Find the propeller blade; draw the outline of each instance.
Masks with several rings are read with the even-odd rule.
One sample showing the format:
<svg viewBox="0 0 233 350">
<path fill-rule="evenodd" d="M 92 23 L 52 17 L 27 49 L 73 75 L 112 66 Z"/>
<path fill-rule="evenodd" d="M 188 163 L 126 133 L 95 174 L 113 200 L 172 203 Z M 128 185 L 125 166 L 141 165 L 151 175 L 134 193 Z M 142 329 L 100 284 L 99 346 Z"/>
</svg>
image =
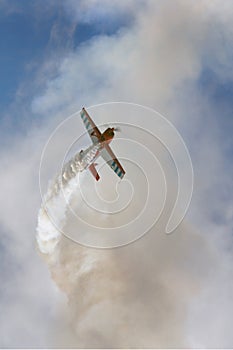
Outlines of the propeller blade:
<svg viewBox="0 0 233 350">
<path fill-rule="evenodd" d="M 118 127 L 117 127 L 113 129 L 115 130 L 113 131 L 120 132 L 121 132 L 121 129 Z"/>
</svg>

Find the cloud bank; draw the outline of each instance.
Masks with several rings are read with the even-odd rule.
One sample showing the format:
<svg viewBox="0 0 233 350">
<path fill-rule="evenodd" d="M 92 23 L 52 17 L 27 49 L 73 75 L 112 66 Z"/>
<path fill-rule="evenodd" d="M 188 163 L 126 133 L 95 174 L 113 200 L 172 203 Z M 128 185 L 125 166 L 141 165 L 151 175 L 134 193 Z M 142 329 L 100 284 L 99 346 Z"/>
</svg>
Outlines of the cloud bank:
<svg viewBox="0 0 233 350">
<path fill-rule="evenodd" d="M 32 113 L 40 114 L 48 121 L 48 125 L 24 139 L 17 140 L 17 147 L 12 147 L 1 157 L 5 172 L 1 176 L 4 198 L 15 198 L 6 201 L 2 209 L 1 223 L 12 240 L 14 248 L 21 245 L 17 232 L 24 232 L 24 247 L 12 253 L 24 268 L 31 261 L 33 254 L 31 237 L 36 224 L 36 215 L 40 203 L 35 179 L 40 150 L 46 137 L 58 121 L 82 107 L 113 100 L 129 101 L 147 105 L 160 111 L 178 127 L 189 147 L 194 165 L 195 183 L 193 203 L 186 220 L 171 237 L 163 234 L 162 224 L 149 232 L 144 238 L 129 246 L 109 251 L 96 250 L 79 246 L 63 236 L 49 254 L 42 255 L 49 267 L 53 280 L 68 300 L 61 311 L 60 322 L 56 321 L 56 311 L 44 316 L 46 312 L 34 311 L 29 321 L 46 318 L 50 333 L 45 343 L 67 347 L 231 347 L 233 341 L 230 327 L 232 310 L 232 260 L 231 256 L 232 244 L 230 233 L 232 229 L 231 170 L 228 153 L 231 146 L 229 127 L 219 126 L 220 116 L 217 106 L 221 96 L 211 94 L 232 79 L 231 57 L 232 53 L 231 42 L 232 24 L 230 20 L 233 9 L 231 2 L 225 1 L 221 8 L 218 1 L 185 2 L 181 1 L 145 2 L 142 7 L 132 2 L 126 2 L 126 12 L 134 5 L 138 11 L 132 11 L 132 22 L 118 30 L 114 35 L 100 35 L 69 51 L 58 67 L 55 78 L 49 78 L 40 93 L 36 92 L 31 105 Z M 18 346 L 37 342 L 41 346 L 40 337 L 35 328 L 30 331 L 31 338 L 26 341 L 26 333 L 18 331 L 13 340 L 6 336 L 19 325 L 17 319 L 14 324 L 6 322 L 3 346 Z M 95 2 L 85 2 L 85 16 L 76 15 L 73 10 L 74 2 L 66 2 L 66 14 L 72 13 L 72 21 L 85 17 L 89 22 L 96 21 Z M 117 12 L 117 17 L 122 10 L 115 11 L 116 3 L 109 5 L 104 2 L 101 18 Z M 47 287 L 49 291 L 45 305 L 53 305 L 53 288 L 47 279 Z M 29 271 L 22 283 L 24 287 L 32 284 Z M 206 85 L 204 78 L 208 72 L 214 79 Z M 223 109 L 221 115 L 223 121 L 227 118 L 227 109 Z M 35 300 L 37 295 L 34 290 L 30 290 L 31 299 Z M 21 293 L 16 305 L 25 305 L 22 301 Z M 17 299 L 15 293 L 5 305 Z M 65 225 L 73 225 L 68 215 Z M 44 305 L 44 299 L 40 297 L 37 304 Z M 20 311 L 27 323 L 27 313 Z M 42 277 L 45 269 L 38 267 Z M 64 301 L 59 294 L 58 305 Z M 22 251 L 27 253 L 25 260 L 22 256 Z M 15 181 L 16 172 L 20 181 Z M 40 296 L 45 295 L 42 289 Z"/>
</svg>

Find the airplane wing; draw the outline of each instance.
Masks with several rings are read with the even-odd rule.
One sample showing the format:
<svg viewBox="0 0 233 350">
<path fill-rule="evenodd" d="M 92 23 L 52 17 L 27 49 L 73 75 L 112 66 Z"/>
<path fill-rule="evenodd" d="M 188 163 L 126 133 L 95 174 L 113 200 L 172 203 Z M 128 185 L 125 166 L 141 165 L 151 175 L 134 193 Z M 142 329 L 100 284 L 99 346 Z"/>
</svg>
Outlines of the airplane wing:
<svg viewBox="0 0 233 350">
<path fill-rule="evenodd" d="M 86 128 L 91 138 L 93 143 L 94 143 L 98 142 L 101 136 L 101 132 L 100 131 L 95 124 L 85 109 L 86 108 L 82 108 L 82 110 L 80 114 Z"/>
<path fill-rule="evenodd" d="M 124 177 L 125 173 L 125 171 L 118 160 L 108 144 L 103 148 L 103 149 L 100 154 L 106 162 L 121 179 Z"/>
</svg>

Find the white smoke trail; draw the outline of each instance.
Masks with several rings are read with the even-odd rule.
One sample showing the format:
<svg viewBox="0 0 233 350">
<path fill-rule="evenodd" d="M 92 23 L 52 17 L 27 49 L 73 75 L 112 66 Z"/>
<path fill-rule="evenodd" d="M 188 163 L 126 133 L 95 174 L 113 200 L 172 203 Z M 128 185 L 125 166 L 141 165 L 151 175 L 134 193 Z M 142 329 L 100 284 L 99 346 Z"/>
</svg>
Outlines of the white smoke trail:
<svg viewBox="0 0 233 350">
<path fill-rule="evenodd" d="M 55 179 L 49 185 L 48 190 L 43 200 L 42 206 L 39 212 L 37 231 L 37 241 L 39 248 L 42 253 L 51 254 L 53 253 L 56 246 L 60 239 L 61 235 L 60 229 L 62 229 L 66 222 L 66 212 L 73 193 L 74 193 L 78 186 L 77 175 L 86 168 L 88 162 L 92 161 L 91 157 L 96 153 L 96 148 L 91 154 L 89 153 L 87 161 L 85 159 L 81 159 L 79 152 L 67 163 L 65 165 L 61 173 L 57 175 Z M 58 227 L 54 223 L 51 218 L 56 217 L 58 221 Z"/>
<path fill-rule="evenodd" d="M 118 249 L 104 250 L 87 248 L 73 242 L 85 237 L 81 242 L 88 242 L 87 246 L 101 247 L 98 241 L 102 233 L 111 238 L 113 233 L 119 238 L 119 232 L 110 232 L 113 227 L 122 226 L 116 214 L 111 215 L 111 201 L 103 201 L 107 211 L 93 210 L 92 203 L 99 209 L 94 190 L 104 198 L 109 198 L 106 194 L 112 194 L 116 175 L 108 169 L 113 178 L 107 176 L 95 186 L 94 178 L 86 176 L 79 183 L 79 174 L 95 159 L 95 145 L 68 161 L 61 172 L 50 185 L 39 213 L 37 232 L 38 245 L 43 257 L 47 261 L 52 277 L 61 290 L 66 294 L 69 304 L 67 310 L 68 324 L 62 326 L 68 336 L 56 337 L 55 346 L 64 347 L 74 346 L 87 347 L 158 347 L 183 346 L 187 344 L 184 334 L 185 309 L 188 302 L 198 289 L 195 271 L 190 275 L 190 269 L 185 269 L 187 255 L 196 262 L 193 246 L 205 247 L 201 238 L 192 233 L 184 224 L 169 238 L 164 234 L 166 225 L 175 196 L 174 166 L 160 142 L 155 142 L 153 135 L 144 134 L 144 130 L 124 125 L 124 131 L 127 136 L 127 141 L 122 136 L 119 149 L 115 143 L 113 148 L 119 158 L 123 146 L 125 157 L 122 161 L 126 171 L 126 175 L 133 185 L 134 190 L 125 214 L 123 210 L 119 212 L 123 223 L 133 223 L 122 232 L 123 242 L 129 243 L 140 237 L 136 234 L 144 229 L 143 225 L 153 219 L 164 197 L 162 172 L 155 157 L 151 157 L 151 149 L 155 151 L 166 173 L 166 182 L 170 191 L 167 198 L 167 206 L 156 224 L 143 239 Z M 128 194 L 126 187 L 122 187 L 129 180 L 120 182 L 118 203 L 124 208 Z M 44 164 L 45 173 L 57 144 L 50 139 L 51 155 Z M 80 216 L 84 213 L 84 222 L 91 225 L 84 225 L 73 216 L 71 208 Z M 137 225 L 135 225 L 133 219 L 144 213 L 144 222 L 141 215 Z M 75 232 L 68 240 L 62 233 Z M 144 204 L 148 202 L 151 195 L 151 205 L 144 210 Z M 147 196 L 147 182 L 151 186 Z M 95 224 L 100 232 L 93 230 Z M 199 256 L 207 253 L 204 247 L 204 253 L 200 252 Z M 135 239 L 127 240 L 128 235 Z M 85 206 L 85 199 L 90 206 Z M 141 147 L 141 143 L 149 147 Z M 101 168 L 101 176 L 105 169 Z M 138 114 L 133 110 L 134 117 Z M 173 140 L 170 133 L 169 141 Z M 122 107 L 117 103 L 117 109 Z M 142 168 L 146 175 L 140 172 Z M 169 338 L 165 337 L 169 331 Z M 129 105 L 128 108 L 137 108 Z M 111 244 L 107 247 L 117 246 Z M 140 117 L 142 112 L 138 111 Z"/>
<path fill-rule="evenodd" d="M 64 315 L 68 317 L 62 326 L 62 333 L 56 332 L 53 346 L 66 347 L 98 348 L 127 347 L 167 347 L 174 346 L 183 347 L 188 345 L 184 335 L 185 311 L 188 302 L 198 290 L 198 284 L 200 280 L 200 273 L 190 265 L 197 265 L 201 255 L 204 260 L 204 254 L 209 258 L 205 245 L 202 239 L 183 226 L 182 230 L 175 235 L 169 236 L 169 242 L 164 234 L 160 235 L 158 231 L 152 232 L 137 243 L 119 249 L 107 250 L 101 250 L 82 247 L 67 239 L 57 231 L 42 208 L 39 214 L 37 233 L 37 239 L 40 250 L 47 262 L 53 278 L 60 290 L 64 292 L 68 299 L 68 305 Z M 63 201 L 61 188 L 57 190 L 57 180 L 50 185 L 47 195 L 50 210 L 54 210 L 59 217 L 60 223 L 65 227 L 69 220 L 67 206 L 60 206 Z M 77 184 L 74 178 L 66 183 L 64 190 L 70 201 Z M 193 247 L 197 246 L 199 250 L 198 260 L 195 256 Z M 186 261 L 188 254 L 190 262 Z M 189 268 L 183 267 L 188 263 Z"/>
<path fill-rule="evenodd" d="M 48 264 L 52 277 L 61 290 L 67 295 L 69 305 L 67 309 L 68 323 L 62 325 L 63 329 L 62 336 L 56 335 L 55 345 L 61 347 L 135 347 L 153 347 L 186 346 L 187 342 L 183 334 L 184 315 L 187 302 L 198 290 L 197 277 L 194 270 L 190 279 L 190 269 L 181 269 L 188 253 L 190 259 L 198 263 L 194 255 L 193 245 L 205 247 L 201 238 L 195 235 L 183 225 L 180 231 L 168 239 L 164 234 L 163 223 L 140 241 L 119 249 L 105 250 L 86 248 L 76 244 L 60 233 L 62 229 L 66 230 L 69 225 L 75 226 L 70 217 L 69 204 L 80 189 L 78 177 L 87 164 L 80 165 L 80 158 L 77 154 L 64 167 L 61 173 L 50 184 L 39 213 L 37 231 L 37 240 L 39 249 Z M 56 227 L 50 218 L 56 217 Z M 207 253 L 204 247 L 203 253 L 199 252 L 199 257 Z M 76 200 L 81 203 L 82 199 L 78 194 Z M 110 185 L 105 181 L 106 188 Z M 169 331 L 169 337 L 165 336 Z M 99 216 L 97 212 L 95 219 Z"/>
</svg>

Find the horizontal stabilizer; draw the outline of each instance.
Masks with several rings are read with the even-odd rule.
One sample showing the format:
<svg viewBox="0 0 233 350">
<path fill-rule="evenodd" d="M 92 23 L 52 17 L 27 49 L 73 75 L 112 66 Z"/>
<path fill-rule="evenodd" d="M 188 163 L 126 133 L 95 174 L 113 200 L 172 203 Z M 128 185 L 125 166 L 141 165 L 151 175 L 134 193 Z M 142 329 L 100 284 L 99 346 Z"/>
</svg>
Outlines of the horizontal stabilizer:
<svg viewBox="0 0 233 350">
<path fill-rule="evenodd" d="M 95 167 L 96 164 L 92 163 L 89 167 L 89 169 L 97 181 L 101 178 L 100 177 Z"/>
</svg>

